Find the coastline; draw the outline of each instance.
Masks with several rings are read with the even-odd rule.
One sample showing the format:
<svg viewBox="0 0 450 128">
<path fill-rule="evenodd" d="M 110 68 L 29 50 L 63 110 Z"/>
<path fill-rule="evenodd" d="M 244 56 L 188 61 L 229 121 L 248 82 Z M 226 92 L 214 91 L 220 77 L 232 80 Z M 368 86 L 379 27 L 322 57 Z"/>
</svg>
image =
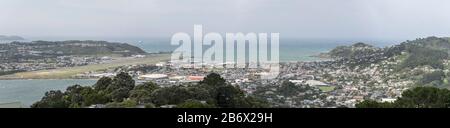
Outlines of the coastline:
<svg viewBox="0 0 450 128">
<path fill-rule="evenodd" d="M 147 57 L 141 58 L 120 58 L 117 60 L 102 64 L 93 64 L 89 65 L 72 67 L 53 69 L 45 70 L 29 71 L 21 72 L 5 75 L 0 76 L 0 80 L 65 80 L 69 79 L 76 80 L 97 80 L 100 78 L 85 78 L 73 77 L 78 74 L 87 72 L 92 71 L 104 70 L 110 68 L 114 68 L 122 66 L 130 65 L 143 64 L 154 64 L 165 61 L 168 61 L 170 57 L 170 54 L 165 52 L 159 53 L 149 53 Z M 321 55 L 327 53 L 321 53 L 316 55 L 311 55 L 308 57 L 315 58 L 314 60 L 292 60 L 280 61 L 280 63 L 308 63 L 328 61 L 332 61 L 333 59 L 328 57 L 324 57 Z"/>
<path fill-rule="evenodd" d="M 84 79 L 82 78 L 75 78 L 74 76 L 78 74 L 81 74 L 86 72 L 102 70 L 128 65 L 151 64 L 155 64 L 163 61 L 167 61 L 170 57 L 169 58 L 169 54 L 148 54 L 148 56 L 141 58 L 120 58 L 107 63 L 100 64 L 96 64 L 81 66 L 63 68 L 44 70 L 22 72 L 6 75 L 0 76 L 0 80 L 33 80 L 44 79 L 49 80 L 54 79 L 58 80 L 63 79 Z M 91 78 L 87 78 L 85 79 L 89 79 Z"/>
</svg>

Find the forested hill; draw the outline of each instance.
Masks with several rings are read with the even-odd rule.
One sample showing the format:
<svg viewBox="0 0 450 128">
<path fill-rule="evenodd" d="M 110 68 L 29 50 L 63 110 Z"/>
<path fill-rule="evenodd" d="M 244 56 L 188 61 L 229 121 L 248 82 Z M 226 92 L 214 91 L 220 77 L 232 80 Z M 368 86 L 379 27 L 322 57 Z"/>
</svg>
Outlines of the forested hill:
<svg viewBox="0 0 450 128">
<path fill-rule="evenodd" d="M 371 55 L 377 53 L 381 52 L 381 49 L 365 43 L 359 42 L 360 43 L 356 43 L 350 46 L 339 46 L 329 52 L 329 56 L 335 58 L 360 58 Z"/>
<path fill-rule="evenodd" d="M 145 54 L 146 52 L 139 48 L 125 43 L 114 43 L 103 41 L 93 41 L 89 40 L 85 41 L 73 40 L 71 41 L 44 41 L 22 42 L 15 42 L 4 44 L 0 44 L 0 51 L 3 56 L 15 56 L 19 55 L 23 56 L 30 55 L 94 55 L 101 54 L 99 55 L 112 54 L 130 55 L 141 54 Z"/>
<path fill-rule="evenodd" d="M 443 68 L 444 60 L 448 60 L 448 55 L 450 52 L 450 38 L 429 37 L 425 38 L 419 38 L 415 40 L 409 41 L 409 40 L 393 46 L 382 48 L 375 47 L 367 44 L 361 43 L 357 43 L 353 45 L 349 46 L 339 46 L 324 55 L 336 60 L 338 62 L 342 62 L 350 66 L 366 66 L 371 64 L 378 63 L 385 60 L 391 59 L 395 59 L 401 62 L 398 68 L 414 68 L 418 66 L 423 66 L 427 65 L 436 68 Z"/>
</svg>

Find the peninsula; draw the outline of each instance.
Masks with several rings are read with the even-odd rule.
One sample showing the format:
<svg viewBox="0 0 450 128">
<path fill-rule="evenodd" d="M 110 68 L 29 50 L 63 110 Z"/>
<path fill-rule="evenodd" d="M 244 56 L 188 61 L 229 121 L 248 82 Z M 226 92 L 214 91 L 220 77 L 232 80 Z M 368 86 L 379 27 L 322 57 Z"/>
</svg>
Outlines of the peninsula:
<svg viewBox="0 0 450 128">
<path fill-rule="evenodd" d="M 0 79 L 56 79 L 73 78 L 78 74 L 100 70 L 105 70 L 111 68 L 127 65 L 152 64 L 168 59 L 168 54 L 150 54 L 135 46 L 124 43 L 115 43 L 103 41 L 97 41 L 87 40 L 85 41 L 75 40 L 69 41 L 44 41 L 22 42 L 15 42 L 0 44 Z"/>
</svg>

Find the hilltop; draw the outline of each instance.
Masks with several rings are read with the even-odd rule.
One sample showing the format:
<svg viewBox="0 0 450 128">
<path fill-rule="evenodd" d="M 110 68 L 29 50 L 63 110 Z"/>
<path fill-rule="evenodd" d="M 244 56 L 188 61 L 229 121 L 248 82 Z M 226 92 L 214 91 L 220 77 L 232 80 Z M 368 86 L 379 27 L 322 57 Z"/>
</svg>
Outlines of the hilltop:
<svg viewBox="0 0 450 128">
<path fill-rule="evenodd" d="M 26 49 L 34 51 L 40 51 L 44 54 L 49 54 L 72 55 L 81 55 L 104 54 L 120 54 L 124 55 L 141 54 L 145 54 L 146 52 L 139 48 L 125 43 L 119 43 L 103 41 L 99 41 L 87 40 L 83 41 L 77 40 L 71 40 L 67 41 L 44 41 L 22 42 L 13 42 L 9 44 L 0 45 L 0 49 L 3 50 L 9 49 L 10 51 L 18 49 L 23 50 L 21 49 Z"/>
<path fill-rule="evenodd" d="M 333 58 L 340 58 L 338 59 L 347 58 L 360 58 L 366 56 L 371 55 L 380 51 L 381 49 L 368 44 L 362 43 L 361 41 L 350 46 L 339 46 L 329 52 L 328 55 Z"/>
<path fill-rule="evenodd" d="M 112 55 L 127 56 L 141 54 L 146 54 L 146 52 L 139 48 L 125 43 L 114 43 L 103 41 L 93 41 L 89 40 L 85 41 L 75 40 L 70 41 L 43 41 L 23 42 L 19 42 L 15 41 L 10 43 L 0 44 L 0 62 L 18 62 L 38 60 L 53 59 L 59 56 L 101 56 Z"/>
<path fill-rule="evenodd" d="M 393 46 L 383 48 L 379 48 L 368 45 L 367 44 L 359 43 L 349 46 L 339 46 L 327 53 L 325 53 L 334 59 L 333 64 L 346 66 L 353 70 L 359 70 L 361 71 L 370 70 L 381 73 L 382 81 L 405 81 L 412 82 L 412 85 L 427 85 L 443 87 L 450 87 L 450 73 L 448 69 L 450 60 L 449 56 L 450 50 L 450 38 L 428 37 L 426 38 L 420 38 L 410 41 L 409 40 Z"/>
<path fill-rule="evenodd" d="M 101 69 L 118 65 L 103 65 L 105 64 L 115 62 L 119 64 L 135 63 L 135 61 L 144 61 L 148 58 L 153 62 L 153 57 L 146 57 L 147 53 L 138 47 L 123 43 L 115 43 L 103 41 L 96 41 L 88 40 L 84 41 L 74 40 L 69 41 L 45 41 L 19 42 L 15 41 L 10 43 L 0 44 L 0 76 L 22 72 L 26 72 L 24 75 L 20 74 L 20 76 L 33 76 L 29 78 L 37 78 L 44 77 L 43 73 L 38 77 L 34 77 L 34 75 L 26 75 L 30 71 L 62 70 L 65 68 L 70 73 L 79 73 L 79 71 L 86 71 L 86 69 Z M 65 75 L 54 73 L 49 73 L 57 75 L 57 77 L 65 77 Z M 74 68 L 76 67 L 83 67 L 83 66 L 88 67 L 81 70 Z M 135 58 L 135 60 L 127 60 L 128 57 Z M 70 70 L 73 66 L 74 71 Z M 46 77 L 44 78 L 54 78 L 52 77 Z"/>
</svg>

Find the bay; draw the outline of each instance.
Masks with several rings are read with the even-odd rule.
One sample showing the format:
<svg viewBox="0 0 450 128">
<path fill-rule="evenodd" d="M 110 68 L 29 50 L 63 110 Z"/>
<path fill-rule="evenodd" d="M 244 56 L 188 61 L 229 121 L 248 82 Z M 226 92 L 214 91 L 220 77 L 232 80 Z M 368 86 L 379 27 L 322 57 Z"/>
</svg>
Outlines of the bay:
<svg viewBox="0 0 450 128">
<path fill-rule="evenodd" d="M 95 84 L 96 80 L 78 79 L 71 79 L 49 80 L 44 80 L 39 79 L 37 80 L 0 80 L 0 103 L 5 103 L 18 102 L 22 103 L 26 107 L 31 105 L 35 102 L 40 100 L 45 94 L 45 92 L 52 90 L 60 90 L 64 91 L 68 87 L 77 84 L 84 86 L 90 86 Z"/>
</svg>

